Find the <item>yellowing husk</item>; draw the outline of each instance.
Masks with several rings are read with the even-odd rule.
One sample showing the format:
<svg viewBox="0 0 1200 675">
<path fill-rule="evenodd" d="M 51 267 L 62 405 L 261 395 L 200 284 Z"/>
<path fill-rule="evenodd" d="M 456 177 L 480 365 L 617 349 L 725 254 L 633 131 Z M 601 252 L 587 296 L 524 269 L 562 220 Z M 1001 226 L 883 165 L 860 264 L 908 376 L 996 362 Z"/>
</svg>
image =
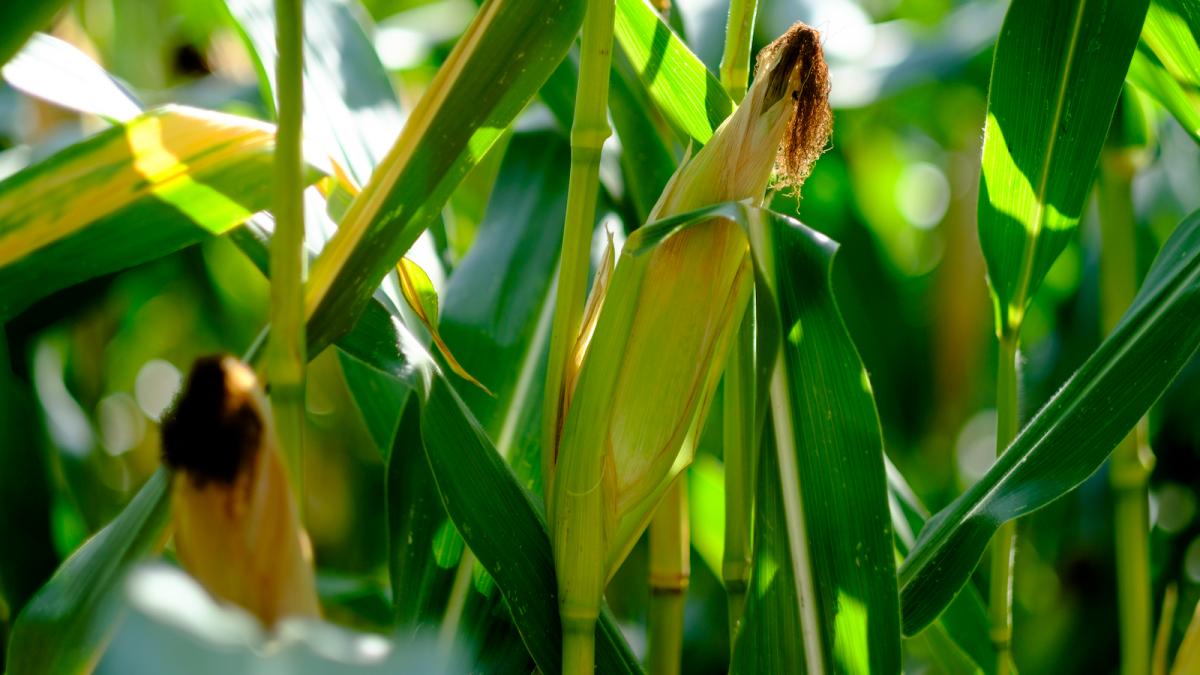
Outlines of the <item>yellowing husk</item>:
<svg viewBox="0 0 1200 675">
<path fill-rule="evenodd" d="M 753 274 L 748 241 L 739 224 L 716 217 L 690 226 L 648 249 L 636 245 L 640 233 L 632 235 L 610 279 L 605 276 L 589 303 L 589 317 L 597 297 L 603 298 L 595 323 L 585 322 L 579 373 L 567 377 L 563 397 L 566 404 L 555 454 L 554 471 L 546 480 L 564 629 L 593 620 L 606 583 L 635 542 L 675 477 L 691 462 L 691 444 L 683 443 L 690 430 L 702 421 L 721 372 L 731 338 L 744 313 L 752 289 Z M 827 78 L 816 31 L 799 24 L 760 54 L 757 78 L 744 103 L 715 133 L 709 144 L 677 170 L 652 213 L 655 220 L 721 202 L 747 200 L 760 205 L 776 166 L 786 180 L 798 185 L 827 141 L 830 127 Z"/>
<path fill-rule="evenodd" d="M 183 567 L 217 598 L 242 606 L 269 627 L 286 616 L 320 616 L 311 559 L 300 528 L 298 513 L 281 455 L 276 447 L 264 401 L 251 369 L 231 357 L 203 359 L 197 363 L 179 402 L 164 426 L 164 452 L 167 463 L 176 469 L 173 479 L 173 508 L 176 552 Z"/>
</svg>

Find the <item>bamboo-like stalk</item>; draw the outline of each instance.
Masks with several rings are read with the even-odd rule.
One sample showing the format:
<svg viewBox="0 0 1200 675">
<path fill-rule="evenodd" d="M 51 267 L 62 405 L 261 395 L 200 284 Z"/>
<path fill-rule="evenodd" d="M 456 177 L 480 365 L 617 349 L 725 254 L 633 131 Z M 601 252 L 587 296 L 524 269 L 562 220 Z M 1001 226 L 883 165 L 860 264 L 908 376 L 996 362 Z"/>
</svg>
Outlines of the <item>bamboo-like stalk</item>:
<svg viewBox="0 0 1200 675">
<path fill-rule="evenodd" d="M 743 612 L 749 579 L 752 551 L 751 539 L 754 467 L 756 466 L 753 424 L 756 402 L 754 398 L 754 350 L 753 309 L 752 305 L 747 311 L 731 349 L 725 372 L 723 407 L 723 433 L 725 484 L 725 525 L 722 575 L 728 598 L 728 618 L 731 647 L 734 642 Z"/>
<path fill-rule="evenodd" d="M 571 135 L 571 159 L 566 216 L 558 275 L 554 318 L 551 331 L 543 413 L 542 466 L 546 496 L 552 495 L 553 467 L 556 459 L 558 431 L 564 406 L 563 383 L 566 361 L 576 342 L 582 320 L 589 263 L 589 253 L 598 193 L 600 156 L 603 144 L 611 132 L 606 116 L 615 12 L 615 0 L 589 0 L 582 32 L 579 79 Z M 563 633 L 563 671 L 566 675 L 589 674 L 594 671 L 595 624 L 599 613 L 598 598 L 583 597 L 559 597 Z M 595 555 L 599 559 L 604 553 L 596 550 Z"/>
<path fill-rule="evenodd" d="M 750 55 L 758 0 L 731 0 L 729 9 L 723 55 L 719 68 L 722 85 L 735 103 L 740 103 L 747 90 L 750 71 Z"/>
<path fill-rule="evenodd" d="M 304 238 L 302 131 L 303 98 L 303 0 L 276 0 L 278 120 L 275 156 L 275 230 L 270 246 L 271 327 L 267 348 L 267 365 L 275 430 L 286 461 L 302 513 L 304 501 L 302 461 L 305 414 L 305 372 L 307 360 L 305 336 L 304 290 L 306 269 Z"/>
<path fill-rule="evenodd" d="M 1148 443 L 1148 425 L 1144 417 L 1113 452 L 1109 476 L 1114 495 L 1114 514 L 1119 615 L 1120 619 L 1121 672 L 1126 675 L 1148 672 L 1151 661 L 1151 592 L 1149 566 L 1149 508 L 1147 482 L 1154 458 Z M 1132 303 L 1137 290 L 1135 223 L 1132 200 L 1132 181 L 1136 169 L 1130 149 L 1108 149 L 1102 158 L 1098 186 L 1102 245 L 1100 251 L 1100 310 L 1104 331 L 1111 332 L 1124 312 Z"/>
<path fill-rule="evenodd" d="M 1011 521 L 1002 525 L 992 540 L 989 610 L 992 640 L 997 654 L 997 675 L 1006 675 L 1012 671 L 1012 657 L 1011 653 L 1012 627 L 1013 564 L 1016 541 L 1016 521 Z M 997 370 L 997 420 L 996 453 L 1000 456 L 1016 436 L 1020 426 L 1019 409 L 1019 334 L 1015 330 L 1001 335 Z"/>
<path fill-rule="evenodd" d="M 590 0 L 583 25 L 578 85 L 571 134 L 571 163 L 564 231 L 558 271 L 554 313 L 551 331 L 543 408 L 542 467 L 546 496 L 550 495 L 559 429 L 564 408 L 563 383 L 566 361 L 574 346 L 582 320 L 599 181 L 599 165 L 602 146 L 611 133 L 607 117 L 607 106 L 615 12 L 615 0 Z"/>
<path fill-rule="evenodd" d="M 690 542 L 686 475 L 681 475 L 670 489 L 656 512 L 649 529 L 649 565 L 650 597 L 648 651 L 648 671 L 657 675 L 677 675 L 681 669 L 684 609 L 690 577 Z"/>
</svg>

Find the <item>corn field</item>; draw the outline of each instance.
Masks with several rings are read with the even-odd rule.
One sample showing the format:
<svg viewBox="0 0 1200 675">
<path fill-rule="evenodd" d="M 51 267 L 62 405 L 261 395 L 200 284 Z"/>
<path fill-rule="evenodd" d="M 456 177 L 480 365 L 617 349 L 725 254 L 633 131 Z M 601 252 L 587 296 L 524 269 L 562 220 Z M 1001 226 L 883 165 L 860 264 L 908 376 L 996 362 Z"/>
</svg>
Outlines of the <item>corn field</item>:
<svg viewBox="0 0 1200 675">
<path fill-rule="evenodd" d="M 215 673 L 867 674 L 1200 673 L 1200 0 L 7 0 L 0 15 L 0 673 Z"/>
</svg>

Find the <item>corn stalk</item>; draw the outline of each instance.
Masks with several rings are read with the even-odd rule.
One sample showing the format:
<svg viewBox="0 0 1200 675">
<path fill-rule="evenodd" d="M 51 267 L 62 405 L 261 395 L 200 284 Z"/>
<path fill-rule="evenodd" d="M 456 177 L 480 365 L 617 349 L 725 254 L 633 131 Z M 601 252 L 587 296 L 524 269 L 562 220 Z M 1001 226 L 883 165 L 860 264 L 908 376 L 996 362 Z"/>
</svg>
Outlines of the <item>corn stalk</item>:
<svg viewBox="0 0 1200 675">
<path fill-rule="evenodd" d="M 557 455 L 557 438 L 565 403 L 558 394 L 564 391 L 563 382 L 567 362 L 582 323 L 591 236 L 594 223 L 599 180 L 599 163 L 603 144 L 611 132 L 607 119 L 607 102 L 615 7 L 613 0 L 589 0 L 582 31 L 579 83 L 576 94 L 575 113 L 571 133 L 571 164 L 566 215 L 548 360 L 543 415 L 542 465 L 548 503 L 554 476 L 552 467 Z M 595 624 L 599 613 L 599 593 L 593 601 L 575 605 L 569 597 L 559 597 L 563 631 L 563 673 L 591 673 L 594 667 Z"/>
<path fill-rule="evenodd" d="M 276 0 L 277 34 L 278 125 L 276 135 L 275 172 L 275 208 L 276 230 L 270 246 L 271 331 L 268 338 L 267 365 L 271 385 L 270 392 L 276 432 L 301 505 L 304 501 L 302 460 L 305 416 L 305 372 L 307 360 L 304 300 L 306 267 L 304 211 L 303 207 L 304 169 L 302 153 L 303 75 L 303 8 L 301 0 Z"/>
</svg>

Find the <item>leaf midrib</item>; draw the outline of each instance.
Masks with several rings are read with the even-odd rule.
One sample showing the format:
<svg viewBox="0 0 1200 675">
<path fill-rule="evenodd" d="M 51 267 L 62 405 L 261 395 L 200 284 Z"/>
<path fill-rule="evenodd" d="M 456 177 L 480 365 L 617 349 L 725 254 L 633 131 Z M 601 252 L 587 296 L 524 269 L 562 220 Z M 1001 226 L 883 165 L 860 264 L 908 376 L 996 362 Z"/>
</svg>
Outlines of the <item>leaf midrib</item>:
<svg viewBox="0 0 1200 675">
<path fill-rule="evenodd" d="M 1050 169 L 1053 160 L 1059 128 L 1065 106 L 1066 96 L 1082 24 L 1082 20 L 1087 4 L 1087 0 L 1080 0 L 1074 19 L 1071 36 L 1067 48 L 1064 72 L 1057 94 L 1053 119 L 1041 170 L 1038 177 L 1039 183 L 1035 197 L 1037 206 L 1022 255 L 1016 292 L 1005 310 L 1004 324 L 1013 335 L 1018 334 L 1024 315 L 1026 298 L 1032 277 L 1032 267 L 1047 208 L 1046 199 Z M 1010 325 L 1009 311 L 1014 300 L 1019 308 L 1016 325 Z"/>
</svg>

